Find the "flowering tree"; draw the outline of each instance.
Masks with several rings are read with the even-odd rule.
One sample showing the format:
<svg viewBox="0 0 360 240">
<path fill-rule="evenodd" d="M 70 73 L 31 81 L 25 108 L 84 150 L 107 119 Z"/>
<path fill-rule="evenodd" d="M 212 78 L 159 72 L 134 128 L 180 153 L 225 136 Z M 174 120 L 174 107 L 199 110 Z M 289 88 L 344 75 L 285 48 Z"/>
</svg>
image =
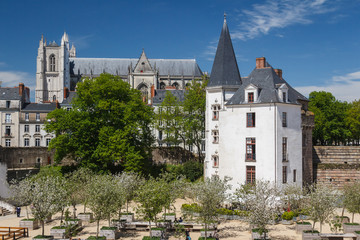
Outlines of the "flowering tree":
<svg viewBox="0 0 360 240">
<path fill-rule="evenodd" d="M 126 210 L 128 213 L 128 206 L 131 201 L 135 198 L 137 190 L 144 182 L 144 180 L 139 174 L 132 172 L 123 172 L 121 175 L 121 179 L 122 185 L 124 192 L 124 196 L 126 203 Z"/>
<path fill-rule="evenodd" d="M 13 181 L 10 186 L 11 195 L 11 199 L 19 206 L 25 206 L 26 208 L 27 219 L 29 219 L 29 212 L 27 207 L 30 205 L 31 201 L 30 195 L 28 193 L 30 192 L 32 184 L 29 177 L 19 182 L 17 181 Z"/>
<path fill-rule="evenodd" d="M 236 190 L 235 195 L 238 199 L 238 201 L 241 201 L 249 211 L 248 221 L 252 224 L 256 226 L 260 235 L 264 234 L 265 238 L 267 230 L 266 227 L 270 221 L 274 220 L 274 216 L 276 215 L 278 209 L 279 201 L 278 197 L 280 193 L 280 191 L 275 184 L 269 181 L 257 180 L 255 185 L 248 185 L 245 187 L 241 187 Z M 246 189 L 246 191 L 243 190 Z"/>
<path fill-rule="evenodd" d="M 310 187 L 310 192 L 307 196 L 306 201 L 306 205 L 309 212 L 309 216 L 312 221 L 313 219 L 313 231 L 315 226 L 316 222 L 320 222 L 320 233 L 322 230 L 322 225 L 325 221 L 329 220 L 332 215 L 333 215 L 335 210 L 337 206 L 336 203 L 338 199 L 338 195 L 336 194 L 334 190 L 327 186 L 322 184 L 315 184 Z"/>
<path fill-rule="evenodd" d="M 302 206 L 304 195 L 305 195 L 301 186 L 297 184 L 286 184 L 281 190 L 281 198 L 282 202 L 286 204 L 286 208 L 290 209 L 293 211 L 300 209 Z"/>
<path fill-rule="evenodd" d="M 94 219 L 96 220 L 97 224 L 97 228 L 96 237 L 98 237 L 100 220 L 104 219 L 108 220 L 110 225 L 110 218 L 112 213 L 116 212 L 116 196 L 114 193 L 114 180 L 112 176 L 106 175 L 98 175 L 93 177 L 92 181 L 88 184 L 86 188 L 88 197 L 89 195 L 88 204 L 89 208 L 91 209 L 94 215 Z"/>
<path fill-rule="evenodd" d="M 201 222 L 205 224 L 205 238 L 206 240 L 207 231 L 209 224 L 213 223 L 216 219 L 218 214 L 218 208 L 228 199 L 228 195 L 226 193 L 230 188 L 230 186 L 227 179 L 222 180 L 217 177 L 210 178 L 206 178 L 203 182 L 194 183 L 191 191 L 193 195 L 192 198 L 198 203 L 200 207 L 199 218 Z"/>
<path fill-rule="evenodd" d="M 125 198 L 125 194 L 124 181 L 126 180 L 125 175 L 127 174 L 118 174 L 120 175 L 115 175 L 113 180 L 114 182 L 113 189 L 115 196 L 115 202 L 116 208 L 119 212 L 119 220 L 121 216 L 121 210 L 124 205 L 126 200 Z"/>
</svg>

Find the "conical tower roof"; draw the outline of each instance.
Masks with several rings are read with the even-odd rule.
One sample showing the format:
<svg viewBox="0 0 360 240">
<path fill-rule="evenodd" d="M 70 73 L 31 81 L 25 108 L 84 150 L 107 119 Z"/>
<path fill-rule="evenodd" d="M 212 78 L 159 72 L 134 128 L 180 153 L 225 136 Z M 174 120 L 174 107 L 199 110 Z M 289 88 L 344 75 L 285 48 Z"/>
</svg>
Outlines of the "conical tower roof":
<svg viewBox="0 0 360 240">
<path fill-rule="evenodd" d="M 226 20 L 226 16 L 224 16 L 224 22 L 219 40 L 215 57 L 210 77 L 210 82 L 209 80 L 208 86 L 212 87 L 213 86 L 238 86 L 242 83 L 237 63 L 229 31 Z"/>
</svg>

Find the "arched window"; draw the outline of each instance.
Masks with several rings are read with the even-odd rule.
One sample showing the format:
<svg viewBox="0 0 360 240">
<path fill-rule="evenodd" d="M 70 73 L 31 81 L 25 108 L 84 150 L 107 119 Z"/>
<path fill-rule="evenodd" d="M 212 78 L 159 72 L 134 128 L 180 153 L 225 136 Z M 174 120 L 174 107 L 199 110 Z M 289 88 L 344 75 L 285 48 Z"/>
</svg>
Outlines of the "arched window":
<svg viewBox="0 0 360 240">
<path fill-rule="evenodd" d="M 140 90 L 142 97 L 143 102 L 147 103 L 148 99 L 148 88 L 145 84 L 141 84 L 138 86 L 138 90 Z"/>
<path fill-rule="evenodd" d="M 171 85 L 177 89 L 179 89 L 179 84 L 176 82 Z"/>
<path fill-rule="evenodd" d="M 53 54 L 52 55 L 51 54 L 49 58 L 50 66 L 49 64 L 50 68 L 50 72 L 55 72 L 55 55 Z"/>
<path fill-rule="evenodd" d="M 161 82 L 160 85 L 160 89 L 165 89 L 165 85 L 166 86 L 164 82 Z"/>
<path fill-rule="evenodd" d="M 56 99 L 56 95 L 53 95 L 53 100 L 55 103 Z"/>
</svg>

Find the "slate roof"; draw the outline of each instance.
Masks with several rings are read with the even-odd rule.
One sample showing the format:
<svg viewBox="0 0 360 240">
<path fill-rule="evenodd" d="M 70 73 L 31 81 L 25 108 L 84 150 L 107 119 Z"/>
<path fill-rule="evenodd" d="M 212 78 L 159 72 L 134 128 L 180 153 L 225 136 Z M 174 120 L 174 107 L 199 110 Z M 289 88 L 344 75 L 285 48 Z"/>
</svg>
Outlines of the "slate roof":
<svg viewBox="0 0 360 240">
<path fill-rule="evenodd" d="M 165 98 L 166 91 L 170 91 L 180 102 L 183 102 L 184 101 L 185 93 L 186 90 L 169 90 L 159 89 L 155 91 L 155 95 L 153 99 L 153 105 L 157 106 L 161 104 Z"/>
<path fill-rule="evenodd" d="M 63 101 L 61 104 L 71 104 L 72 99 L 76 96 L 77 96 L 77 93 L 74 91 L 70 91 L 66 99 L 64 100 Z"/>
<path fill-rule="evenodd" d="M 226 18 L 225 18 L 218 44 L 216 53 L 211 73 L 210 78 L 208 85 L 209 87 L 216 86 L 227 86 L 231 85 L 231 86 L 235 85 L 236 86 L 241 84 L 241 79 L 235 55 L 233 48 L 231 39 L 228 27 L 226 22 Z"/>
<path fill-rule="evenodd" d="M 19 88 L 17 87 L 13 88 L 9 88 L 5 87 L 4 88 L 0 88 L 0 100 L 21 100 L 21 95 L 19 95 Z"/>
<path fill-rule="evenodd" d="M 104 72 L 111 73 L 109 74 L 124 76 L 128 75 L 128 69 L 131 64 L 134 69 L 139 59 L 125 58 L 70 58 L 71 74 L 76 75 L 80 72 L 80 74 L 90 76 L 92 71 L 92 75 L 99 75 Z M 186 76 L 194 77 L 198 77 L 202 76 L 202 72 L 195 59 L 149 59 L 150 64 L 154 68 L 159 69 L 159 75 Z"/>
<path fill-rule="evenodd" d="M 56 103 L 52 102 L 53 103 L 31 103 L 27 104 L 23 107 L 21 111 L 26 112 L 50 112 L 56 109 Z"/>
<path fill-rule="evenodd" d="M 241 86 L 233 96 L 227 103 L 227 105 L 249 104 L 245 102 L 245 88 L 252 84 L 259 88 L 259 93 L 258 100 L 254 103 L 269 103 L 284 102 L 278 98 L 277 88 L 284 83 L 285 83 L 288 88 L 288 103 L 298 104 L 298 99 L 304 100 L 308 101 L 308 99 L 291 87 L 284 79 L 280 79 L 272 67 L 265 67 L 267 68 L 254 69 L 247 78 L 242 78 L 243 82 Z"/>
</svg>

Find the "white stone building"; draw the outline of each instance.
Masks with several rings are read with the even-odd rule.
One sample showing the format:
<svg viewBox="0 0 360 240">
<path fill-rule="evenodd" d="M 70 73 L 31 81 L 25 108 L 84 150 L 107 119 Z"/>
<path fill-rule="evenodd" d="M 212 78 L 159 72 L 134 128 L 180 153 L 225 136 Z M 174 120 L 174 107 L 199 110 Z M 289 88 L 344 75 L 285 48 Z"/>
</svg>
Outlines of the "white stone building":
<svg viewBox="0 0 360 240">
<path fill-rule="evenodd" d="M 206 94 L 206 143 L 205 176 L 210 177 L 215 174 L 221 178 L 228 176 L 232 178 L 231 183 L 235 188 L 239 184 L 252 183 L 257 179 L 261 179 L 273 181 L 280 185 L 288 183 L 303 184 L 303 167 L 304 161 L 302 143 L 302 110 L 307 110 L 307 99 L 291 87 L 282 77 L 282 71 L 278 69 L 273 69 L 266 61 L 264 57 L 256 59 L 256 67 L 248 77 L 241 77 L 238 68 L 227 24 L 225 18 Z"/>
</svg>

